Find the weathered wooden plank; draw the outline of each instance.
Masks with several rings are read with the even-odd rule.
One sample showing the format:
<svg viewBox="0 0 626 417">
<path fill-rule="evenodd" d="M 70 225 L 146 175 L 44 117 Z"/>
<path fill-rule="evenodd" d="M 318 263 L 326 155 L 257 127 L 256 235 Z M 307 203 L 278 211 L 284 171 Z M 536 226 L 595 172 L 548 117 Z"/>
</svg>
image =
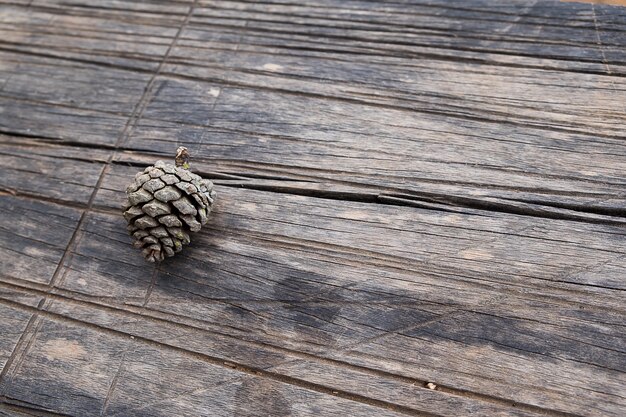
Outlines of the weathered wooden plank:
<svg viewBox="0 0 626 417">
<path fill-rule="evenodd" d="M 624 85 L 619 78 L 598 75 L 574 74 L 543 70 L 511 70 L 504 73 L 492 66 L 482 64 L 444 63 L 434 60 L 417 67 L 404 62 L 338 62 L 334 60 L 315 57 L 282 57 L 261 51 L 224 53 L 217 58 L 212 50 L 199 49 L 191 52 L 195 59 L 208 56 L 217 61 L 217 65 L 194 61 L 164 65 L 164 72 L 176 75 L 182 74 L 198 79 L 251 88 L 255 101 L 266 102 L 272 106 L 280 106 L 283 101 L 271 99 L 278 93 L 289 97 L 289 101 L 300 100 L 307 111 L 299 116 L 311 123 L 316 115 L 316 106 L 306 106 L 307 102 L 326 100 L 326 107 L 347 102 L 368 105 L 365 111 L 382 111 L 376 132 L 390 126 L 409 127 L 414 123 L 408 114 L 388 120 L 383 115 L 390 109 L 441 115 L 458 119 L 457 123 L 470 124 L 475 121 L 500 124 L 509 131 L 506 135 L 498 135 L 491 131 L 481 135 L 479 131 L 471 132 L 479 136 L 494 137 L 508 137 L 525 128 L 534 128 L 543 131 L 562 131 L 577 134 L 591 133 L 609 137 L 619 136 L 623 122 L 618 115 L 624 111 L 619 98 Z M 266 113 L 269 109 L 247 105 L 241 113 L 232 117 L 246 117 L 249 122 L 254 121 L 254 113 Z M 590 93 L 587 88 L 603 91 L 602 95 Z M 363 76 L 376 81 L 365 82 Z M 308 100 L 299 95 L 312 96 Z M 294 128 L 300 123 L 290 123 Z M 351 130 L 346 125 L 344 133 Z M 177 49 L 171 54 L 176 57 Z M 429 131 L 437 130 L 435 125 Z"/>
<path fill-rule="evenodd" d="M 127 357 L 128 366 L 120 376 L 122 383 L 118 384 L 117 397 L 112 397 L 110 415 L 169 415 L 180 412 L 199 415 L 216 416 L 246 416 L 335 415 L 339 413 L 350 413 L 359 416 L 375 415 L 391 416 L 400 415 L 391 411 L 323 394 L 284 383 L 255 376 L 242 374 L 236 370 L 228 370 L 177 354 L 153 348 L 137 350 Z M 149 386 L 156 376 L 161 380 L 156 389 L 171 383 L 176 389 L 159 397 L 154 397 L 155 403 L 139 402 L 135 399 L 141 397 L 144 387 Z M 159 363 L 169 363 L 168 367 L 146 367 L 144 362 L 152 360 Z M 178 382 L 181 374 L 188 375 L 182 388 Z"/>
<path fill-rule="evenodd" d="M 27 138 L 33 137 L 53 141 L 81 142 L 96 145 L 111 146 L 123 132 L 127 117 L 114 114 L 105 114 L 73 108 L 55 106 L 47 103 L 38 103 L 17 101 L 13 98 L 0 97 L 0 102 L 3 103 L 0 129 L 1 133 L 7 133 L 11 136 L 19 136 Z M 13 139 L 12 143 L 18 141 Z"/>
<path fill-rule="evenodd" d="M 483 113 L 475 117 L 495 117 L 498 113 L 509 112 L 507 120 L 522 116 L 527 124 L 535 111 L 546 126 L 555 124 L 572 129 L 578 126 L 588 129 L 595 124 L 605 130 L 611 126 L 607 123 L 597 123 L 598 117 L 591 117 L 587 94 L 581 95 L 582 99 L 573 101 L 570 96 L 570 103 L 546 103 L 539 109 L 525 103 L 530 99 L 535 101 L 539 94 L 531 88 L 535 84 L 548 91 L 542 91 L 542 96 L 560 96 L 559 92 L 568 84 L 573 91 L 581 92 L 581 86 L 589 83 L 589 75 L 571 75 L 573 81 L 555 87 L 555 81 L 563 78 L 562 72 L 510 70 L 513 74 L 488 74 L 493 66 L 476 64 L 472 65 L 451 63 L 445 64 L 438 60 L 422 61 L 421 67 L 405 65 L 413 61 L 407 58 L 383 65 L 373 62 L 369 58 L 359 65 L 352 59 L 346 63 L 315 57 L 300 57 L 296 59 L 278 56 L 262 51 L 245 51 L 246 41 L 239 36 L 231 36 L 232 50 L 237 49 L 236 53 L 221 54 L 199 48 L 192 51 L 194 61 L 185 61 L 186 67 L 181 65 L 174 67 L 177 72 L 193 70 L 197 63 L 202 65 L 204 55 L 222 66 L 222 75 L 228 69 L 227 81 L 232 82 L 260 83 L 264 78 L 276 85 L 276 78 L 282 78 L 280 84 L 284 88 L 291 84 L 298 90 L 320 93 L 323 86 L 313 80 L 321 78 L 330 81 L 355 84 L 345 96 L 354 99 L 359 96 L 359 88 L 370 101 L 385 103 L 390 102 L 408 106 L 419 92 L 419 107 L 421 111 L 429 110 L 445 112 L 462 116 L 466 113 L 460 108 L 478 99 Z M 606 82 L 606 90 L 603 95 L 606 100 L 605 107 L 620 101 L 611 99 L 612 88 L 618 80 L 612 79 Z M 458 83 L 450 82 L 451 77 L 463 77 L 465 84 L 474 87 L 461 96 Z M 379 83 L 384 82 L 387 91 L 383 92 L 375 88 L 374 80 Z M 598 82 L 601 78 L 592 78 L 594 88 L 604 88 Z M 308 81 L 293 82 L 293 76 L 312 79 Z M 567 6 L 555 4 L 545 8 L 558 10 Z M 173 51 L 171 59 L 175 61 L 178 48 L 184 48 L 180 45 Z M 391 100 L 385 98 L 392 86 L 394 91 Z M 363 73 L 368 73 L 369 83 L 363 83 Z M 547 116 L 554 117 L 554 122 L 545 124 Z M 554 94 L 546 94 L 551 88 L 557 88 Z M 524 112 L 510 110 L 520 106 Z M 500 100 L 494 101 L 494 94 L 500 95 Z M 181 43 L 185 40 L 185 31 L 182 32 Z M 595 29 L 591 27 L 592 36 L 596 36 Z M 204 73 L 211 68 L 200 68 Z M 252 71 L 263 74 L 245 74 Z M 512 78 L 518 71 L 520 75 Z M 515 9 L 510 15 L 515 16 Z M 570 109 L 564 114 L 563 109 Z"/>
<path fill-rule="evenodd" d="M 99 68 L 92 65 L 69 65 L 41 58 L 21 59 L 20 55 L 0 52 L 0 72 L 6 80 L 0 91 L 0 132 L 22 136 L 93 144 L 114 145 L 122 133 L 130 116 L 143 93 L 150 76 L 146 74 L 116 71 L 109 68 Z"/>
<path fill-rule="evenodd" d="M 255 5 L 250 2 L 201 2 L 191 21 L 190 28 L 210 32 L 216 25 L 221 33 L 240 35 L 243 40 L 241 50 L 245 50 L 248 43 L 273 47 L 276 55 L 304 55 L 343 52 L 358 60 L 360 55 L 374 61 L 385 56 L 401 56 L 421 59 L 434 57 L 440 60 L 495 63 L 511 67 L 557 68 L 564 70 L 602 72 L 623 72 L 623 53 L 617 52 L 611 69 L 607 69 L 607 49 L 616 50 L 619 43 L 613 43 L 616 23 L 604 15 L 615 15 L 615 11 L 594 10 L 590 5 L 563 5 L 556 2 L 534 2 L 526 1 L 513 4 L 506 10 L 489 3 L 465 5 L 410 3 L 382 4 L 374 2 L 333 2 L 324 4 L 281 3 Z M 200 36 L 205 40 L 229 39 L 225 35 L 212 37 Z"/>
<path fill-rule="evenodd" d="M 247 21 L 247 31 L 263 30 L 273 34 L 289 33 L 328 38 L 328 43 L 360 42 L 372 45 L 389 45 L 400 50 L 405 45 L 428 46 L 438 51 L 453 50 L 479 52 L 493 54 L 512 54 L 581 61 L 603 61 L 601 51 L 594 47 L 597 41 L 597 31 L 606 32 L 608 28 L 602 24 L 601 12 L 596 13 L 590 5 L 564 5 L 554 1 L 531 1 L 511 2 L 503 7 L 494 8 L 493 4 L 472 2 L 469 8 L 442 2 L 425 4 L 415 3 L 380 4 L 373 2 L 325 2 L 325 6 L 319 9 L 320 2 L 304 4 L 282 2 L 271 5 L 241 1 L 225 2 L 206 1 L 201 3 L 201 8 L 196 12 L 194 22 L 212 24 L 217 18 L 228 22 Z M 617 51 L 610 39 L 606 39 L 607 47 Z M 360 13 L 353 13 L 357 7 Z M 576 38 L 571 36 L 576 30 Z"/>
<path fill-rule="evenodd" d="M 409 376 L 418 370 L 429 379 L 438 380 L 444 376 L 454 380 L 457 388 L 488 384 L 490 393 L 497 396 L 511 391 L 504 381 L 518 381 L 516 400 L 528 404 L 540 405 L 585 415 L 619 415 L 624 406 L 623 390 L 624 382 L 624 357 L 622 352 L 618 364 L 622 369 L 607 370 L 602 366 L 581 366 L 582 361 L 568 364 L 560 355 L 561 349 L 555 349 L 552 341 L 547 342 L 534 328 L 530 333 L 527 329 L 515 329 L 513 322 L 503 319 L 468 317 L 460 317 L 438 322 L 431 328 L 420 329 L 387 339 L 384 343 L 374 343 L 360 347 L 354 354 L 358 363 L 365 364 L 371 361 Z M 565 392 L 585 392 L 585 399 L 570 398 L 570 406 L 557 405 Z M 405 355 L 394 355 L 393 352 L 416 352 L 417 362 L 414 367 L 410 364 L 414 359 Z M 602 389 L 589 386 L 589 381 L 603 380 Z M 547 351 L 551 352 L 546 359 L 539 359 Z M 555 381 L 553 372 L 558 368 L 558 376 Z M 561 343 L 568 344 L 571 340 L 563 339 Z M 584 375 L 580 383 L 574 382 Z M 453 371 L 456 375 L 450 374 L 450 364 Z M 547 365 L 556 362 L 560 365 Z M 449 323 L 457 319 L 458 323 Z"/>
<path fill-rule="evenodd" d="M 72 155 L 64 154 L 65 150 L 72 151 L 66 147 L 58 148 L 51 146 L 20 146 L 16 138 L 0 137 L 0 189 L 6 192 L 18 192 L 38 198 L 46 198 L 87 205 L 104 167 L 105 152 L 88 150 L 93 157 L 91 160 L 75 150 Z"/>
<path fill-rule="evenodd" d="M 113 2 L 107 4 L 100 2 L 96 5 L 77 2 L 70 4 L 64 2 L 32 1 L 28 8 L 11 5 L 3 5 L 0 17 L 0 31 L 3 41 L 3 50 L 60 58 L 67 61 L 88 62 L 147 71 L 155 71 L 189 10 L 190 2 L 161 3 Z"/>
<path fill-rule="evenodd" d="M 92 65 L 60 65 L 55 61 L 43 58 L 26 62 L 20 61 L 14 64 L 9 62 L 5 71 L 9 72 L 10 82 L 5 83 L 2 91 L 5 96 L 17 97 L 21 100 L 30 100 L 55 104 L 72 106 L 88 110 L 129 115 L 142 94 L 149 76 L 145 74 L 99 67 Z M 58 88 L 63 85 L 63 89 Z"/>
<path fill-rule="evenodd" d="M 0 235 L 0 251 L 2 259 L 2 275 L 22 280 L 48 284 L 52 278 L 80 219 L 81 211 L 77 209 L 31 200 L 18 199 L 5 195 L 0 195 L 0 206 L 4 215 L 0 217 L 0 227 L 3 231 Z"/>
</svg>

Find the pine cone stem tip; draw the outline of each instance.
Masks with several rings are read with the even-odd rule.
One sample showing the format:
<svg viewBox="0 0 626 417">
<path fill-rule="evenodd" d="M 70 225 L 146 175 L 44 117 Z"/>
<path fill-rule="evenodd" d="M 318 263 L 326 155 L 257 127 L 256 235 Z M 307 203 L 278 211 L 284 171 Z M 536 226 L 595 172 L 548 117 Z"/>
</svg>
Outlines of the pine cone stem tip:
<svg viewBox="0 0 626 417">
<path fill-rule="evenodd" d="M 177 150 L 175 158 L 175 163 L 177 167 L 181 167 L 185 169 L 189 169 L 190 165 L 189 164 L 190 155 L 187 148 L 182 146 L 177 149 Z"/>
</svg>

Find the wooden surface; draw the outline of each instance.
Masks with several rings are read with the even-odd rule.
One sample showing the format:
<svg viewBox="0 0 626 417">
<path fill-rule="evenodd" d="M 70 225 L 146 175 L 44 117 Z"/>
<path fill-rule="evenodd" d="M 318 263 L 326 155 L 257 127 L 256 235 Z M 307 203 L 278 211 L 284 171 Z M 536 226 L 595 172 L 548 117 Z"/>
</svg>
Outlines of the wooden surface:
<svg viewBox="0 0 626 417">
<path fill-rule="evenodd" d="M 501 1 L 239 1 L 9 0 L 0 5 L 0 416 L 536 416 L 626 416 L 626 303 L 626 9 L 611 6 L 527 0 Z M 137 171 L 161 158 L 170 159 L 180 144 L 191 148 L 195 172 L 214 180 L 219 198 L 210 222 L 180 255 L 156 267 L 131 248 L 120 211 L 126 185 Z"/>
</svg>

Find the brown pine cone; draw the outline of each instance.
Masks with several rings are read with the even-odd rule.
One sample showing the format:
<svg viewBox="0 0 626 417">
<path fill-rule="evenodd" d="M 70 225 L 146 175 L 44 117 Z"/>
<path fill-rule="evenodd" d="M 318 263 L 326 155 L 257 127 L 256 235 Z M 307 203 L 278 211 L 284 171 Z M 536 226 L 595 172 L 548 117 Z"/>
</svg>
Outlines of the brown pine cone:
<svg viewBox="0 0 626 417">
<path fill-rule="evenodd" d="M 133 183 L 128 186 L 126 191 L 128 200 L 125 206 L 124 216 L 129 224 L 127 228 L 133 239 L 133 246 L 141 249 L 144 256 L 149 262 L 160 262 L 166 257 L 170 257 L 181 250 L 183 245 L 190 242 L 189 232 L 198 232 L 207 221 L 216 195 L 211 182 L 189 171 L 189 154 L 186 148 L 182 147 L 177 149 L 176 166 L 159 161 L 136 175 Z"/>
</svg>

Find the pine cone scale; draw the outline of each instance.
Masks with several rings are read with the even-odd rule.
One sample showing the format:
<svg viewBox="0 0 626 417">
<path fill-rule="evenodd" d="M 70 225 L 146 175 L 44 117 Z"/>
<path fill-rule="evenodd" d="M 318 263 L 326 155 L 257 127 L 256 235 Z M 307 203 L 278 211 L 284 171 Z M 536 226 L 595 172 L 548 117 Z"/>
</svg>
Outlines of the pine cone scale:
<svg viewBox="0 0 626 417">
<path fill-rule="evenodd" d="M 168 227 L 181 227 L 182 223 L 177 216 L 173 215 L 166 215 L 168 216 L 163 216 L 158 219 L 159 222 L 164 225 Z"/>
<path fill-rule="evenodd" d="M 128 195 L 128 202 L 133 206 L 149 201 L 153 198 L 151 193 L 143 189 L 140 189 Z"/>
<path fill-rule="evenodd" d="M 175 188 L 171 186 L 168 186 L 164 188 L 159 190 L 154 193 L 154 197 L 163 202 L 173 201 L 174 200 L 178 200 L 182 195 L 180 191 Z"/>
<path fill-rule="evenodd" d="M 146 204 L 140 209 L 144 212 L 150 216 L 155 218 L 162 215 L 170 214 L 172 210 L 171 209 L 169 204 L 162 202 L 158 200 L 154 200 Z"/>
<path fill-rule="evenodd" d="M 161 177 L 160 176 L 160 180 L 164 182 L 168 185 L 171 185 L 176 183 L 180 181 L 175 175 L 171 174 L 167 174 Z"/>
<path fill-rule="evenodd" d="M 151 193 L 153 193 L 158 190 L 163 188 L 167 185 L 164 182 L 157 178 L 158 179 L 152 179 L 144 183 L 142 186 L 143 189 Z"/>
</svg>

